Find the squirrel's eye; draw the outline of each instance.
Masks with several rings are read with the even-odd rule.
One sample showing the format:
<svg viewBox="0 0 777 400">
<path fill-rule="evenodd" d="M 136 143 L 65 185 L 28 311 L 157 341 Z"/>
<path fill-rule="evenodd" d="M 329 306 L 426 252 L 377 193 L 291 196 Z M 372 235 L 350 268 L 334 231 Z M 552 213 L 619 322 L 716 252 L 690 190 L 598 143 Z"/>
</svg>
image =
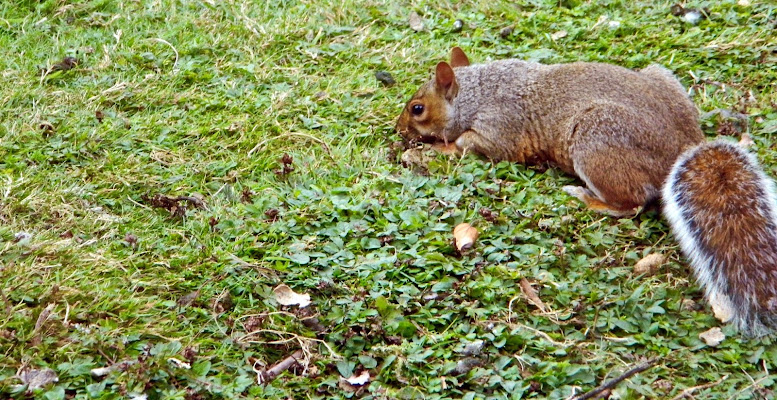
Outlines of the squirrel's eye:
<svg viewBox="0 0 777 400">
<path fill-rule="evenodd" d="M 421 104 L 416 104 L 412 106 L 411 111 L 413 115 L 417 116 L 421 115 L 424 111 L 424 106 Z"/>
</svg>

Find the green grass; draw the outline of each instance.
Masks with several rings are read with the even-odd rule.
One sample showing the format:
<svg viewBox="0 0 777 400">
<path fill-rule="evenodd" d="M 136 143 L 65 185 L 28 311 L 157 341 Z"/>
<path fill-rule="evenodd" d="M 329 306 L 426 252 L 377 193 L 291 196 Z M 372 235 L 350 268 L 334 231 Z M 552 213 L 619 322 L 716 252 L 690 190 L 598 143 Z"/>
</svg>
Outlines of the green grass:
<svg viewBox="0 0 777 400">
<path fill-rule="evenodd" d="M 756 152 L 770 175 L 776 176 L 777 150 L 771 142 L 777 129 L 776 5 L 756 0 L 746 7 L 731 1 L 698 1 L 686 6 L 709 7 L 712 17 L 693 27 L 670 15 L 671 1 L 563 1 L 397 2 L 370 0 L 323 1 L 13 0 L 0 3 L 0 250 L 0 391 L 3 397 L 26 398 L 211 398 L 452 398 L 483 399 L 562 398 L 589 390 L 648 359 L 658 358 L 657 365 L 617 385 L 610 398 L 670 398 L 691 387 L 727 379 L 693 392 L 697 398 L 722 399 L 770 398 L 777 388 L 769 372 L 777 370 L 777 345 L 769 339 L 747 341 L 725 326 L 728 338 L 716 348 L 706 347 L 697 335 L 717 325 L 664 222 L 655 212 L 620 220 L 588 212 L 559 189 L 574 180 L 556 170 L 508 164 L 489 165 L 484 159 L 435 156 L 426 175 L 401 166 L 391 148 L 394 121 L 406 99 L 454 45 L 462 46 L 474 61 L 517 57 L 545 62 L 602 61 L 637 69 L 658 62 L 676 72 L 703 113 L 723 108 L 747 114 Z M 297 308 L 277 305 L 272 290 L 281 283 L 312 296 L 312 310 L 324 328 L 307 323 Z M 302 348 L 307 368 L 292 369 L 266 385 L 257 385 L 255 370 L 275 363 Z M 475 250 L 459 256 L 452 246 L 451 229 L 466 220 L 482 231 Z M 206 208 L 187 207 L 182 217 L 151 205 L 155 194 L 199 197 Z M 15 376 L 19 370 L 53 368 L 59 381 L 28 393 Z M 669 259 L 653 277 L 634 276 L 632 267 L 643 255 L 664 253 Z M 366 369 L 372 383 L 355 393 L 341 387 L 338 379 Z M 522 295 L 518 280 L 530 280 L 551 311 L 542 313 Z M 731 127 L 729 121 L 710 115 L 701 124 L 711 138 Z M 426 30 L 414 33 L 406 21 L 411 10 L 422 16 Z M 50 69 L 67 55 L 78 59 L 78 66 L 63 72 Z M 391 72 L 398 84 L 385 88 L 373 75 L 380 70 Z M 281 174 L 283 154 L 292 156 L 293 172 Z M 118 366 L 104 377 L 92 377 L 92 368 Z M 465 346 L 482 339 L 483 349 L 467 356 Z M 456 18 L 465 21 L 461 33 L 452 30 Z M 178 368 L 171 358 L 190 363 L 192 369 Z M 563 29 L 568 35 L 554 40 L 550 35 Z"/>
</svg>

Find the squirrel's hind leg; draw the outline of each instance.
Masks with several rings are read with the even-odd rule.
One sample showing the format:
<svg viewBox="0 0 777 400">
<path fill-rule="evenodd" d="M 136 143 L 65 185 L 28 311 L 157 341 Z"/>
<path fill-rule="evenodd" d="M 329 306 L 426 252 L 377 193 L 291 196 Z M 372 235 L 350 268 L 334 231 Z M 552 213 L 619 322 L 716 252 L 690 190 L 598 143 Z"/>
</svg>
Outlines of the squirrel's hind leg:
<svg viewBox="0 0 777 400">
<path fill-rule="evenodd" d="M 614 207 L 599 199 L 598 196 L 585 187 L 568 185 L 562 188 L 566 193 L 580 200 L 591 210 L 615 217 L 627 217 L 637 215 L 642 209 L 642 207 L 638 207 L 630 209 L 625 209 Z"/>
</svg>

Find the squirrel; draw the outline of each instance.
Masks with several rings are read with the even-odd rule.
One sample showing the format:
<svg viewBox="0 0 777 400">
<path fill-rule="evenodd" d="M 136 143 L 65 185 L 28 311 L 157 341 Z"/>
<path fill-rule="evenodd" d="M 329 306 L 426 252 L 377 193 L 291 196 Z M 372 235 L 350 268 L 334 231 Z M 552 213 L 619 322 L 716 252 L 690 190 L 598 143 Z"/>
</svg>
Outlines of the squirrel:
<svg viewBox="0 0 777 400">
<path fill-rule="evenodd" d="M 432 79 L 420 87 L 406 104 L 397 120 L 396 129 L 407 145 L 422 142 L 444 152 L 475 153 L 496 161 L 504 160 L 528 164 L 549 163 L 580 179 L 585 186 L 564 186 L 564 191 L 582 201 L 589 209 L 614 216 L 634 216 L 645 207 L 662 202 L 663 211 L 712 308 L 728 314 L 724 321 L 730 320 L 745 336 L 758 337 L 777 330 L 777 207 L 774 184 L 766 177 L 755 158 L 739 145 L 720 140 L 708 142 L 700 128 L 697 108 L 672 72 L 656 64 L 637 71 L 609 64 L 582 62 L 549 65 L 513 59 L 473 65 L 459 46 L 452 49 L 450 62 L 438 62 Z"/>
</svg>

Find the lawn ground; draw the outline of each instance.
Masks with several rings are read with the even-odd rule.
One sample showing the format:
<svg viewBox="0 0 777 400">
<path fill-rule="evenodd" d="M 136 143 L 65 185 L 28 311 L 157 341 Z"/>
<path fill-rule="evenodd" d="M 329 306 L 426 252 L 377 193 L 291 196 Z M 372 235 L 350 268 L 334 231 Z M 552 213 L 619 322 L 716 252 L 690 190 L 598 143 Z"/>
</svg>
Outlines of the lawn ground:
<svg viewBox="0 0 777 400">
<path fill-rule="evenodd" d="M 545 62 L 602 61 L 638 69 L 657 62 L 675 72 L 699 107 L 707 136 L 750 134 L 768 175 L 777 176 L 777 110 L 777 5 L 767 1 L 693 1 L 685 6 L 708 9 L 708 17 L 694 25 L 672 15 L 669 1 L 408 1 L 8 0 L 0 7 L 0 188 L 0 391 L 2 397 L 136 399 L 286 398 L 469 399 L 565 398 L 582 393 L 649 361 L 655 364 L 612 387 L 610 399 L 671 398 L 685 394 L 701 399 L 774 398 L 777 346 L 772 339 L 746 340 L 724 325 L 725 341 L 708 347 L 697 335 L 721 324 L 714 319 L 664 221 L 655 212 L 621 220 L 591 213 L 559 189 L 575 180 L 552 168 L 490 163 L 481 158 L 432 155 L 420 168 L 400 165 L 393 125 L 404 102 L 453 45 L 462 46 L 474 62 L 513 57 Z M 461 221 L 475 225 L 481 234 L 475 248 L 461 255 L 452 246 L 451 231 Z M 273 292 L 281 284 L 312 297 L 310 307 L 280 306 Z M 258 385 L 258 374 L 297 352 L 301 363 Z M 667 258 L 651 276 L 634 274 L 634 263 L 654 252 Z M 370 384 L 355 387 L 342 380 L 368 372 Z M 378 71 L 388 72 L 397 83 L 388 86 L 375 79 Z M 528 299 L 529 285 L 545 306 Z"/>
</svg>

